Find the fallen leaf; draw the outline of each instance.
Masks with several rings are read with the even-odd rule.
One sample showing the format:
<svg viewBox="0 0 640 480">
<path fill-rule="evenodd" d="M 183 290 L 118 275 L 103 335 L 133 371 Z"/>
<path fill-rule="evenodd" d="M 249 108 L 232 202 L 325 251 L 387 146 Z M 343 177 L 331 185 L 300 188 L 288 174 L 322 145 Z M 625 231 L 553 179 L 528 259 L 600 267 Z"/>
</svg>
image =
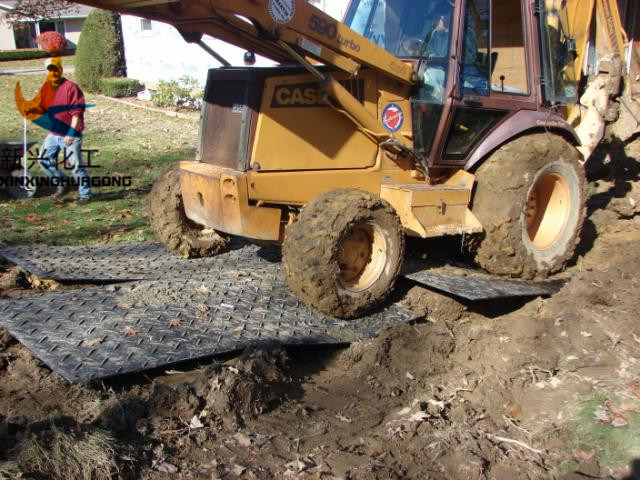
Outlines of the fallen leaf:
<svg viewBox="0 0 640 480">
<path fill-rule="evenodd" d="M 579 462 L 591 463 L 594 459 L 596 454 L 595 450 L 588 451 L 582 450 L 577 450 L 573 452 L 572 451 L 572 455 L 575 460 Z"/>
<path fill-rule="evenodd" d="M 128 326 L 121 331 L 127 336 L 133 336 L 138 335 L 142 331 Z"/>
<path fill-rule="evenodd" d="M 173 327 L 178 327 L 182 325 L 182 323 L 181 319 L 177 318 L 176 319 L 172 319 L 170 322 L 170 326 Z"/>
<path fill-rule="evenodd" d="M 302 460 L 300 459 L 284 464 L 288 471 L 284 473 L 286 476 L 290 476 L 297 475 L 304 472 L 309 469 L 314 468 L 317 466 L 315 461 L 309 457 Z"/>
<path fill-rule="evenodd" d="M 235 339 L 236 338 L 241 338 L 246 326 L 242 325 L 241 326 L 237 327 L 233 330 Z"/>
<path fill-rule="evenodd" d="M 444 401 L 440 401 L 433 399 L 429 399 L 428 402 L 428 404 L 433 406 L 437 408 L 440 412 L 441 411 L 445 409 L 445 403 Z"/>
<path fill-rule="evenodd" d="M 411 407 L 406 407 L 397 412 L 398 417 L 399 416 L 403 416 L 406 415 L 411 412 Z"/>
<path fill-rule="evenodd" d="M 192 429 L 196 429 L 203 428 L 204 426 L 202 422 L 200 420 L 197 415 L 194 415 L 191 420 L 189 426 Z"/>
<path fill-rule="evenodd" d="M 409 420 L 413 422 L 422 422 L 428 419 L 430 414 L 420 411 L 415 413 L 410 417 L 409 416 Z"/>
<path fill-rule="evenodd" d="M 554 389 L 555 389 L 562 383 L 560 379 L 557 377 L 552 377 L 549 381 L 549 385 Z"/>
<path fill-rule="evenodd" d="M 233 437 L 238 445 L 239 445 L 246 448 L 247 447 L 251 446 L 251 441 L 250 437 L 244 434 L 239 432 L 240 433 L 236 433 Z"/>
<path fill-rule="evenodd" d="M 26 216 L 26 220 L 30 222 L 35 222 L 38 220 L 38 216 L 36 214 L 32 213 L 31 213 Z"/>
<path fill-rule="evenodd" d="M 164 473 L 171 474 L 175 474 L 178 472 L 178 468 L 175 466 L 169 463 L 164 462 L 158 467 L 158 471 Z"/>
<path fill-rule="evenodd" d="M 205 304 L 203 303 L 199 303 L 195 306 L 198 311 L 203 312 L 207 312 L 209 311 L 209 307 Z"/>
<path fill-rule="evenodd" d="M 613 419 L 611 422 L 611 426 L 618 428 L 626 427 L 630 424 L 626 417 L 621 414 L 615 414 Z"/>
<path fill-rule="evenodd" d="M 637 404 L 633 402 L 625 402 L 618 406 L 616 410 L 620 412 L 637 412 L 638 408 Z"/>
<path fill-rule="evenodd" d="M 634 380 L 629 382 L 628 383 L 627 381 L 626 386 L 633 390 L 635 389 L 639 389 L 640 387 L 640 381 Z"/>
<path fill-rule="evenodd" d="M 133 217 L 133 212 L 130 210 L 124 209 L 126 210 L 121 210 L 118 212 L 122 218 L 128 218 Z"/>
<path fill-rule="evenodd" d="M 202 294 L 207 294 L 211 291 L 204 285 L 202 285 L 196 289 L 196 292 Z"/>
<path fill-rule="evenodd" d="M 611 423 L 612 419 L 611 414 L 607 407 L 603 405 L 600 405 L 595 409 L 594 414 L 597 421 L 604 424 L 608 424 Z"/>
<path fill-rule="evenodd" d="M 306 466 L 305 463 L 299 460 L 295 460 L 297 461 L 290 462 L 285 465 L 288 471 L 288 475 L 301 473 L 305 470 Z"/>
<path fill-rule="evenodd" d="M 92 211 L 91 208 L 86 208 L 82 210 L 82 213 L 90 213 Z"/>
<path fill-rule="evenodd" d="M 98 338 L 90 340 L 85 340 L 84 342 L 86 346 L 90 347 L 94 347 L 102 343 L 102 339 L 101 338 Z"/>
<path fill-rule="evenodd" d="M 352 421 L 351 419 L 347 417 L 342 415 L 343 414 L 336 414 L 336 418 L 337 418 L 341 421 L 347 423 L 351 423 Z"/>
<path fill-rule="evenodd" d="M 512 418 L 516 418 L 520 416 L 522 412 L 522 408 L 519 404 L 514 404 L 507 408 L 506 412 L 505 412 L 508 417 Z"/>
<path fill-rule="evenodd" d="M 105 206 L 104 209 L 108 212 L 112 212 L 114 209 L 114 207 L 112 206 Z"/>
<path fill-rule="evenodd" d="M 241 465 L 236 464 L 232 470 L 230 472 L 237 476 L 243 475 L 247 469 L 248 468 Z"/>
<path fill-rule="evenodd" d="M 68 225 L 71 224 L 71 221 L 67 219 L 63 219 L 62 222 L 64 225 Z"/>
</svg>

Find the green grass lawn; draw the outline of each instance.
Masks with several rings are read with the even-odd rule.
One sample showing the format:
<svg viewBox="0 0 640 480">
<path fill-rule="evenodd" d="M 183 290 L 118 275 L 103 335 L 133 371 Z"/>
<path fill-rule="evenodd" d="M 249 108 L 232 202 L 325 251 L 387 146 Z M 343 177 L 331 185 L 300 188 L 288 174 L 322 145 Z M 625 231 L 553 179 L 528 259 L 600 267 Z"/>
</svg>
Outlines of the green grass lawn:
<svg viewBox="0 0 640 480">
<path fill-rule="evenodd" d="M 10 69 L 30 67 L 37 67 L 44 68 L 44 64 L 45 58 L 38 59 L 21 60 L 9 61 L 0 61 L 0 72 L 4 69 Z M 71 55 L 62 57 L 63 61 L 63 67 L 68 67 L 74 65 L 75 55 Z"/>
<path fill-rule="evenodd" d="M 146 219 L 147 194 L 155 178 L 176 161 L 194 158 L 199 121 L 179 119 L 122 105 L 99 96 L 87 95 L 86 102 L 97 106 L 87 110 L 83 149 L 99 150 L 98 154 L 92 154 L 92 164 L 100 167 L 88 170 L 91 176 L 132 176 L 132 187 L 111 187 L 94 189 L 94 202 L 80 206 L 73 201 L 77 195 L 76 191 L 69 193 L 63 202 L 55 202 L 41 189 L 34 198 L 22 200 L 0 200 L 0 241 L 9 244 L 41 243 L 63 245 L 134 241 L 154 238 Z M 15 107 L 14 92 L 16 82 L 20 81 L 24 98 L 31 98 L 36 95 L 45 77 L 38 75 L 0 76 L 0 140 L 22 140 L 23 120 Z M 28 139 L 41 142 L 48 132 L 29 122 Z M 40 175 L 38 167 L 33 165 L 31 173 Z"/>
</svg>

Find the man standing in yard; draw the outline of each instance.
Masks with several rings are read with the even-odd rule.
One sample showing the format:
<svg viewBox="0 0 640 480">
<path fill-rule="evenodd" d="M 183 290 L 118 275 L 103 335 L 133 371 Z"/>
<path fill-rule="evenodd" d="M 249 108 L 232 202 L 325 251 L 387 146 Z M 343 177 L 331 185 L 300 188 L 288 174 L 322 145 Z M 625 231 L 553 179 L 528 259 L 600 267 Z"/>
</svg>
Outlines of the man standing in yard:
<svg viewBox="0 0 640 480">
<path fill-rule="evenodd" d="M 70 190 L 71 180 L 58 166 L 62 165 L 73 168 L 73 176 L 77 181 L 79 188 L 79 198 L 78 203 L 83 204 L 91 201 L 91 181 L 84 164 L 81 153 L 83 140 L 85 101 L 83 92 L 78 85 L 62 76 L 63 71 L 61 57 L 55 56 L 44 62 L 48 73 L 47 78 L 38 95 L 32 102 L 26 101 L 15 92 L 19 107 L 24 116 L 49 131 L 42 145 L 42 150 L 39 160 L 39 164 L 47 176 L 58 179 L 58 186 L 53 198 L 61 198 Z M 59 161 L 58 156 L 62 150 L 63 159 Z M 29 105 L 21 106 L 20 98 L 24 103 Z"/>
</svg>

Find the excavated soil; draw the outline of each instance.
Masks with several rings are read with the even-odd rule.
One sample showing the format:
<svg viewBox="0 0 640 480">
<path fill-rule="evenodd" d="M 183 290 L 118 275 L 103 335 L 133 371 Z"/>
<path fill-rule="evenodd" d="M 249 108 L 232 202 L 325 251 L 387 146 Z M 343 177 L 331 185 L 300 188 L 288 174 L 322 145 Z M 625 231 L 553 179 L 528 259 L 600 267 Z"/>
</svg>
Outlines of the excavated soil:
<svg viewBox="0 0 640 480">
<path fill-rule="evenodd" d="M 180 366 L 179 371 L 157 371 L 90 384 L 68 385 L 44 366 L 5 332 L 0 333 L 0 478 L 82 478 L 82 469 L 72 459 L 84 459 L 95 469 L 85 478 L 202 479 L 270 478 L 437 479 L 639 478 L 640 449 L 629 456 L 627 466 L 635 459 L 635 472 L 607 464 L 604 447 L 590 451 L 570 427 L 582 402 L 597 393 L 617 399 L 629 392 L 640 395 L 640 323 L 637 318 L 640 256 L 640 189 L 638 181 L 640 141 L 628 145 L 604 147 L 589 165 L 589 210 L 581 241 L 570 267 L 559 275 L 567 284 L 550 299 L 464 303 L 403 282 L 396 286 L 406 305 L 425 316 L 421 323 L 391 327 L 372 340 L 354 343 L 348 349 L 309 348 L 283 349 L 274 344 L 245 352 L 238 357 Z M 30 293 L 23 273 L 8 265 L 1 266 L 0 295 L 9 296 Z M 460 251 L 459 240 L 449 243 L 448 249 Z M 430 247 L 442 251 L 443 243 L 426 245 L 427 256 Z M 59 451 L 72 451 L 74 455 L 59 455 Z"/>
</svg>

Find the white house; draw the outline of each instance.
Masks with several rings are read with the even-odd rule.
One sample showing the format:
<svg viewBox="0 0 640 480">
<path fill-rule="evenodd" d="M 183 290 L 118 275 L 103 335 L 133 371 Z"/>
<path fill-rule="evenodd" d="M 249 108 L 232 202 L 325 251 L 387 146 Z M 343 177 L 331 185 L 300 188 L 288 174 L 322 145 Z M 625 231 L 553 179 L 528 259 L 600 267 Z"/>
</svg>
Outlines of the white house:
<svg viewBox="0 0 640 480">
<path fill-rule="evenodd" d="M 216 60 L 197 45 L 187 43 L 174 27 L 160 22 L 152 21 L 129 15 L 123 15 L 121 19 L 128 77 L 137 79 L 152 86 L 161 80 L 173 80 L 185 75 L 195 78 L 204 86 L 208 69 L 221 66 Z M 243 59 L 245 50 L 210 37 L 204 36 L 203 41 L 233 65 L 244 65 Z M 336 18 L 341 18 L 348 3 L 346 0 L 313 0 L 312 3 Z M 257 56 L 256 66 L 271 66 L 273 62 L 265 58 Z"/>
<path fill-rule="evenodd" d="M 12 25 L 4 19 L 5 13 L 12 12 L 17 1 L 11 0 L 0 0 L 0 50 L 10 50 L 24 48 L 37 48 L 35 41 L 36 36 L 47 31 L 56 31 L 64 35 L 67 40 L 67 47 L 72 49 L 76 46 L 87 16 L 94 8 L 81 5 L 76 5 L 55 18 L 38 20 L 40 21 L 26 20 L 18 25 Z"/>
</svg>

